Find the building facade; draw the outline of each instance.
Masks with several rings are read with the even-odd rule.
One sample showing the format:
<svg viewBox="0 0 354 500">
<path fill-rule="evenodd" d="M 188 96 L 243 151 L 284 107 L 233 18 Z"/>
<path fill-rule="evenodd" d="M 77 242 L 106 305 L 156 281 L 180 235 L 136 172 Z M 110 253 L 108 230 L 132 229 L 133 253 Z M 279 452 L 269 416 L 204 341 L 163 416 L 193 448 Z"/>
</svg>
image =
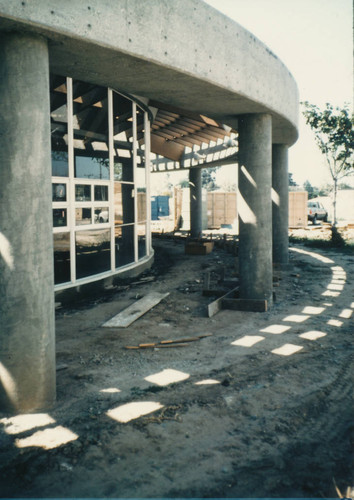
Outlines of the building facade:
<svg viewBox="0 0 354 500">
<path fill-rule="evenodd" d="M 262 300 L 272 304 L 272 263 L 287 263 L 288 187 L 287 157 L 289 147 L 297 140 L 298 94 L 294 79 L 282 62 L 261 42 L 250 33 L 200 0 L 93 0 L 89 2 L 45 0 L 0 0 L 0 291 L 0 408 L 12 411 L 29 411 L 49 406 L 55 400 L 55 355 L 54 292 L 122 274 L 126 270 L 136 272 L 151 264 L 153 256 L 150 233 L 149 172 L 188 168 L 191 185 L 191 233 L 197 236 L 201 229 L 201 169 L 214 164 L 233 163 L 238 166 L 239 191 L 238 195 L 240 295 L 243 300 Z"/>
</svg>

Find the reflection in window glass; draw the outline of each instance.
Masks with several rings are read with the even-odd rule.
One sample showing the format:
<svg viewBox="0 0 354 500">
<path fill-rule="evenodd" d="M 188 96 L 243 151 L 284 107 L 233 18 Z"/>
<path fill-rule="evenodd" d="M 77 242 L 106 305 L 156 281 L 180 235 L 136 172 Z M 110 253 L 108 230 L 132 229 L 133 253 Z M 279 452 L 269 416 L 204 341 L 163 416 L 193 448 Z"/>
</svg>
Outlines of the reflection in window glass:
<svg viewBox="0 0 354 500">
<path fill-rule="evenodd" d="M 66 78 L 64 77 L 51 74 L 50 77 L 50 108 L 51 130 L 52 164 L 52 176 L 68 177 L 68 127 L 67 98 L 67 91 Z"/>
<path fill-rule="evenodd" d="M 138 222 L 142 222 L 146 220 L 146 193 L 143 191 L 138 191 L 137 196 L 137 212 Z"/>
<path fill-rule="evenodd" d="M 124 226 L 116 226 L 115 231 L 115 247 L 116 267 L 118 268 L 128 264 L 134 262 L 135 258 L 134 253 L 134 224 Z"/>
<path fill-rule="evenodd" d="M 76 208 L 75 211 L 75 217 L 76 225 L 84 225 L 91 224 L 92 222 L 92 213 L 91 208 Z"/>
<path fill-rule="evenodd" d="M 146 248 L 146 224 L 140 224 L 137 226 L 138 236 L 138 259 L 142 258 L 147 255 Z"/>
<path fill-rule="evenodd" d="M 51 155 L 52 163 L 52 174 L 53 176 L 62 177 L 67 177 L 69 168 L 68 165 L 68 153 L 64 151 L 52 151 Z"/>
<path fill-rule="evenodd" d="M 67 200 L 66 195 L 66 186 L 65 184 L 61 184 L 53 183 L 52 186 L 52 201 L 55 201 L 64 202 Z"/>
<path fill-rule="evenodd" d="M 94 188 L 94 200 L 97 201 L 108 201 L 108 186 L 95 185 Z"/>
<path fill-rule="evenodd" d="M 108 92 L 106 88 L 73 79 L 73 122 L 75 169 L 75 177 L 79 178 L 102 179 L 109 179 L 108 116 Z"/>
<path fill-rule="evenodd" d="M 64 283 L 70 281 L 70 233 L 56 233 L 53 235 L 54 255 L 54 276 L 55 284 Z"/>
<path fill-rule="evenodd" d="M 116 224 L 128 224 L 134 222 L 134 185 L 116 182 L 115 181 L 114 190 L 115 221 Z"/>
<path fill-rule="evenodd" d="M 53 227 L 58 227 L 67 226 L 67 210 L 65 209 L 53 209 Z"/>
<path fill-rule="evenodd" d="M 95 215 L 94 218 L 94 222 L 97 223 L 105 223 L 109 222 L 109 208 L 107 207 L 96 207 L 94 210 Z"/>
<path fill-rule="evenodd" d="M 108 152 L 107 154 L 107 158 L 100 158 L 80 156 L 75 156 L 75 177 L 80 178 L 103 179 L 108 180 L 109 178 L 109 167 Z"/>
<path fill-rule="evenodd" d="M 76 274 L 78 279 L 110 270 L 110 229 L 100 230 L 78 231 L 75 236 L 76 242 Z"/>
<path fill-rule="evenodd" d="M 91 201 L 91 186 L 89 185 L 77 185 L 79 184 L 75 185 L 75 201 Z"/>
</svg>

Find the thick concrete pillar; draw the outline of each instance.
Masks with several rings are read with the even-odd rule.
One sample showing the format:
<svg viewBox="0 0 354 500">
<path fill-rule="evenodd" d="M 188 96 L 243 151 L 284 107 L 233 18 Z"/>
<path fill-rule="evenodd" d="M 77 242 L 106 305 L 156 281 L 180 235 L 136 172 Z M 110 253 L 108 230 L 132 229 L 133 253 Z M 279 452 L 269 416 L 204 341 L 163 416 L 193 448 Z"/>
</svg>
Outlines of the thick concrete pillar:
<svg viewBox="0 0 354 500">
<path fill-rule="evenodd" d="M 45 408 L 51 405 L 55 398 L 55 346 L 54 313 L 53 243 L 52 228 L 51 179 L 49 81 L 48 47 L 44 39 L 22 34 L 11 33 L 0 35 L 0 93 L 1 97 L 0 120 L 0 331 L 0 409 L 4 411 L 23 412 Z"/>
<path fill-rule="evenodd" d="M 268 301 L 268 306 L 272 305 L 272 216 L 271 193 L 271 142 L 272 138 L 271 131 L 272 124 L 270 115 L 266 114 L 244 115 L 239 121 L 239 192 L 238 201 L 239 223 L 239 259 L 240 299 L 263 299 Z"/>
<path fill-rule="evenodd" d="M 202 234 L 202 168 L 190 168 L 189 174 L 190 188 L 190 222 L 191 238 L 199 238 Z"/>
<path fill-rule="evenodd" d="M 272 149 L 272 209 L 273 231 L 273 261 L 277 264 L 288 264 L 288 174 L 288 147 L 284 144 L 273 144 Z"/>
</svg>

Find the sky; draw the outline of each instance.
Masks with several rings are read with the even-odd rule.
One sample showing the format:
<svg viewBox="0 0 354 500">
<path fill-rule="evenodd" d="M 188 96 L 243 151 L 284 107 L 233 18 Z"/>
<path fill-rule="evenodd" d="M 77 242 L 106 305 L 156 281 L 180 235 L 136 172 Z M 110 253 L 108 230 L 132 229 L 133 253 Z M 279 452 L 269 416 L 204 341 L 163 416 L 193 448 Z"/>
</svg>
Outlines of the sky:
<svg viewBox="0 0 354 500">
<path fill-rule="evenodd" d="M 341 107 L 346 103 L 353 109 L 353 53 L 352 0 L 204 0 L 209 4 L 237 22 L 250 31 L 276 54 L 288 68 L 296 80 L 299 89 L 300 101 L 308 101 L 323 108 L 326 102 Z M 323 156 L 318 150 L 314 140 L 313 132 L 305 122 L 300 111 L 299 122 L 299 138 L 296 144 L 289 149 L 289 170 L 293 175 L 293 179 L 301 186 L 307 179 L 314 186 L 319 187 L 331 181 Z M 354 186 L 352 175 L 350 183 Z"/>
</svg>

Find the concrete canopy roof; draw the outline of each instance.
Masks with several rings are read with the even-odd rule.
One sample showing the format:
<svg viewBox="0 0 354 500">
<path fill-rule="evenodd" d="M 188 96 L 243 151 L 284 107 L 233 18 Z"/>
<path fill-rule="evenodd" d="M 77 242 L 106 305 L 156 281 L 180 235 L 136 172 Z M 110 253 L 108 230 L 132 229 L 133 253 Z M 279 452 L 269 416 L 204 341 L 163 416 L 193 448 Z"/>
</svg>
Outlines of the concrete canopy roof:
<svg viewBox="0 0 354 500">
<path fill-rule="evenodd" d="M 51 71 L 141 96 L 147 102 L 153 100 L 212 118 L 237 130 L 237 119 L 239 115 L 251 113 L 271 113 L 273 120 L 273 142 L 291 145 L 297 140 L 298 100 L 297 86 L 292 76 L 280 60 L 262 43 L 246 30 L 200 0 L 105 0 L 92 0 L 85 2 L 81 0 L 38 0 L 34 2 L 0 0 L 0 30 L 15 30 L 35 33 L 48 38 Z"/>
</svg>

